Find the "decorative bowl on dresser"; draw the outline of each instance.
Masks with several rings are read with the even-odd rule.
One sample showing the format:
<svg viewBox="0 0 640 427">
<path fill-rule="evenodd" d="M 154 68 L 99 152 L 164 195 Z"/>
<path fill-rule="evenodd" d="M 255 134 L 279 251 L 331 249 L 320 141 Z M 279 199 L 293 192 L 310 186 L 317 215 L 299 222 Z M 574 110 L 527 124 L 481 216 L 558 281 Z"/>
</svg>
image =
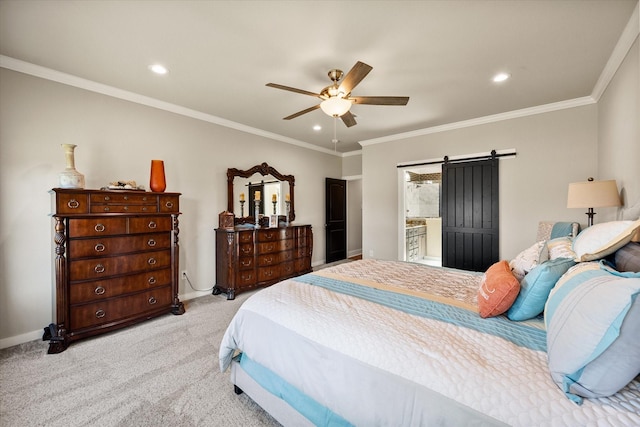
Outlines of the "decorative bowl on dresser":
<svg viewBox="0 0 640 427">
<path fill-rule="evenodd" d="M 229 300 L 234 299 L 237 293 L 273 284 L 284 279 L 311 272 L 311 260 L 313 248 L 313 235 L 311 225 L 293 225 L 289 222 L 295 219 L 294 191 L 295 187 L 295 179 L 293 175 L 283 175 L 265 162 L 247 170 L 227 169 L 228 193 L 228 209 L 219 215 L 219 226 L 216 230 L 216 283 L 213 290 L 214 295 L 224 292 Z M 239 194 L 238 201 L 234 196 L 234 182 L 235 178 L 246 178 L 237 182 L 238 188 L 246 187 L 249 194 L 249 207 L 256 206 L 256 211 L 249 209 L 249 216 L 243 216 L 245 198 L 244 191 Z M 266 199 L 272 201 L 274 215 L 264 216 L 256 221 L 253 212 L 265 212 L 264 208 L 257 207 Z M 278 227 L 269 227 L 269 216 L 273 218 L 272 224 L 278 223 Z M 241 213 L 240 217 L 234 214 L 234 208 L 238 208 Z M 284 209 L 285 215 L 278 211 Z"/>
<path fill-rule="evenodd" d="M 179 250 L 178 239 L 179 193 L 152 193 L 141 191 L 88 190 L 55 188 L 51 190 L 53 202 L 55 269 L 55 322 L 44 329 L 43 340 L 50 340 L 48 354 L 61 353 L 73 341 L 119 329 L 167 313 L 179 315 L 185 312 L 183 304 L 178 297 L 178 274 Z"/>
</svg>

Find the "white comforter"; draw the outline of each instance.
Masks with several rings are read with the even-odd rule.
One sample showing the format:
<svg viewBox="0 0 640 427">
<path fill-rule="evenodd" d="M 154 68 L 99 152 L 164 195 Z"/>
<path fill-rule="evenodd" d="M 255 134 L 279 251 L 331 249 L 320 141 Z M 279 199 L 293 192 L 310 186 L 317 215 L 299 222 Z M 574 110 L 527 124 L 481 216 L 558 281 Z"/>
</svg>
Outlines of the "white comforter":
<svg viewBox="0 0 640 427">
<path fill-rule="evenodd" d="M 290 279 L 256 293 L 243 304 L 227 329 L 220 348 L 220 367 L 223 371 L 228 367 L 235 352 L 241 351 L 254 361 L 268 368 L 288 382 L 355 425 L 417 425 L 433 419 L 433 406 L 416 410 L 421 403 L 416 401 L 407 410 L 406 399 L 424 398 L 423 390 L 452 415 L 451 408 L 471 411 L 467 415 L 483 421 L 497 420 L 513 426 L 640 426 L 640 383 L 636 380 L 616 395 L 605 399 L 586 399 L 581 407 L 567 399 L 551 380 L 547 366 L 546 353 L 521 347 L 501 338 L 444 322 L 416 316 L 371 302 Z M 411 283 L 400 288 L 415 290 L 415 277 L 424 277 L 431 268 L 404 263 L 365 260 L 354 264 L 350 272 L 348 265 L 322 271 L 325 275 L 340 274 L 363 281 L 363 272 L 370 272 L 370 279 L 375 280 L 377 270 L 384 269 L 386 276 L 395 268 L 412 271 L 402 273 Z M 382 376 L 392 383 L 408 385 L 406 394 L 396 391 L 382 400 L 388 403 L 383 407 L 366 388 L 376 386 L 365 376 L 367 370 L 376 373 L 377 382 Z M 469 286 L 477 286 L 478 277 L 463 276 Z"/>
</svg>

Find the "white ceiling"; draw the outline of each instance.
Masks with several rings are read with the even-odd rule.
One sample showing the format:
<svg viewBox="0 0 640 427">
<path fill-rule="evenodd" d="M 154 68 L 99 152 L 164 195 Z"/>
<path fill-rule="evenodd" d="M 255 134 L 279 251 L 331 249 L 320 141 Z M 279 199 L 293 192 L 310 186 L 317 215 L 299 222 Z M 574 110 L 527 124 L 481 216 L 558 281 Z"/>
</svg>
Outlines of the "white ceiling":
<svg viewBox="0 0 640 427">
<path fill-rule="evenodd" d="M 347 72 L 359 59 L 374 68 L 352 93 L 357 96 L 410 96 L 408 106 L 353 105 L 358 124 L 348 129 L 339 120 L 337 130 L 339 153 L 360 149 L 358 142 L 531 107 L 590 96 L 636 5 L 638 0 L 384 1 L 47 1 L 0 0 L 0 54 L 8 57 L 173 104 L 254 129 L 278 139 L 301 141 L 333 151 L 333 119 L 318 110 L 287 122 L 281 118 L 319 103 L 316 98 L 264 86 L 269 81 L 317 93 L 330 83 L 326 73 L 333 67 Z M 163 63 L 171 71 L 165 76 L 152 75 L 147 67 L 153 62 Z M 499 85 L 491 82 L 492 75 L 500 70 L 510 72 L 513 78 Z M 312 129 L 316 123 L 324 127 L 320 132 Z"/>
</svg>

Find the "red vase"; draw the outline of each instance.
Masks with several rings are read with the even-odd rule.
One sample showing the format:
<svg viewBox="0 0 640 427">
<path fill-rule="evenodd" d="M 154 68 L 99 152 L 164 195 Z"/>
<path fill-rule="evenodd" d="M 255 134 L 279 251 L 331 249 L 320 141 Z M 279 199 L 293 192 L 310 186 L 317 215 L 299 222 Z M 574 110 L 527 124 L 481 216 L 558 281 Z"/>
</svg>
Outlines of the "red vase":
<svg viewBox="0 0 640 427">
<path fill-rule="evenodd" d="M 164 162 L 161 160 L 151 160 L 150 186 L 151 191 L 156 192 L 163 192 L 166 188 L 166 182 L 164 168 Z"/>
</svg>

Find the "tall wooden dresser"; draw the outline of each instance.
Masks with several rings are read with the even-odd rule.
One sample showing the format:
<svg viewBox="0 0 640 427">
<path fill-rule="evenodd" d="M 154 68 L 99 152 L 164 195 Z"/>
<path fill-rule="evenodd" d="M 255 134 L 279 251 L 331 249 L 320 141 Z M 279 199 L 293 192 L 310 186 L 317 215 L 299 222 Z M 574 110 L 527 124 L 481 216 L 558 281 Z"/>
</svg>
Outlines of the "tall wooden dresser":
<svg viewBox="0 0 640 427">
<path fill-rule="evenodd" d="M 247 228 L 237 227 L 230 229 L 216 228 L 216 284 L 213 291 L 214 295 L 223 292 L 227 294 L 227 299 L 234 299 L 237 293 L 260 287 L 268 286 L 284 279 L 311 272 L 311 260 L 313 245 L 313 237 L 311 225 L 292 225 L 292 226 L 273 228 Z"/>
<path fill-rule="evenodd" d="M 50 340 L 48 354 L 63 352 L 72 341 L 115 330 L 167 313 L 184 314 L 184 307 L 178 296 L 178 270 L 179 250 L 178 239 L 179 193 L 153 193 L 138 191 L 116 191 L 61 189 L 52 189 L 55 251 L 55 322 L 46 327 L 43 340 Z"/>
</svg>

